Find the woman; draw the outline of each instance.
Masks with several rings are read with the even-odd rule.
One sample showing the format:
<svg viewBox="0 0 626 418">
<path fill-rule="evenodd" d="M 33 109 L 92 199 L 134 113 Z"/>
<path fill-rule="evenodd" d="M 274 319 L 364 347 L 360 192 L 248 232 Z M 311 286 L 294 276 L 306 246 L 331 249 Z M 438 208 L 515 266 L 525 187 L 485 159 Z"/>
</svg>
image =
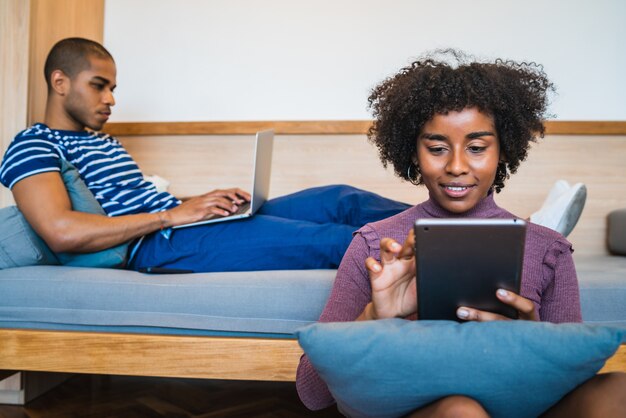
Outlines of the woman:
<svg viewBox="0 0 626 418">
<path fill-rule="evenodd" d="M 391 164 L 397 175 L 416 184 L 423 184 L 429 191 L 429 200 L 387 219 L 366 225 L 357 232 L 340 265 L 332 293 L 320 318 L 321 322 L 371 320 L 395 317 L 415 317 L 417 308 L 412 226 L 417 218 L 512 218 L 516 217 L 495 204 L 494 197 L 504 186 L 506 180 L 526 157 L 531 142 L 543 136 L 548 93 L 554 89 L 539 65 L 498 60 L 493 63 L 463 62 L 463 55 L 454 51 L 443 51 L 443 59 L 428 57 L 413 63 L 379 85 L 368 98 L 375 118 L 368 137 L 378 148 L 383 165 Z M 520 295 L 500 288 L 495 297 L 518 310 L 520 319 L 556 322 L 581 322 L 578 286 L 571 245 L 561 234 L 541 226 L 528 224 Z M 609 416 L 625 409 L 626 376 L 622 372 L 594 377 L 570 393 L 547 412 L 545 416 Z M 334 403 L 332 396 L 304 355 L 298 368 L 297 386 L 302 402 L 311 409 L 321 409 Z M 471 398 L 450 395 L 414 412 L 414 417 L 489 416 L 484 408 Z M 506 320 L 501 315 L 461 306 L 456 313 L 460 319 L 477 321 Z"/>
</svg>

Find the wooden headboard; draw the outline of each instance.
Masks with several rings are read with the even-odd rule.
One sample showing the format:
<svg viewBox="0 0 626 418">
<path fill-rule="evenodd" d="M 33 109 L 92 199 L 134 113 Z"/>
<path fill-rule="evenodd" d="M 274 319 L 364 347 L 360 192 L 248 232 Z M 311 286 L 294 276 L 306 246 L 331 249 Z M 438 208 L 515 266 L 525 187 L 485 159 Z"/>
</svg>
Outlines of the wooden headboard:
<svg viewBox="0 0 626 418">
<path fill-rule="evenodd" d="M 606 216 L 611 210 L 626 207 L 626 136 L 588 135 L 549 135 L 531 148 L 527 161 L 523 162 L 518 172 L 509 179 L 505 188 L 496 198 L 498 203 L 519 216 L 527 217 L 540 206 L 547 193 L 556 180 L 565 179 L 571 183 L 584 182 L 588 189 L 588 199 L 582 216 L 574 232 L 569 236 L 578 254 L 605 254 Z M 427 190 L 397 179 L 390 168 L 385 170 L 378 159 L 377 152 L 363 134 L 353 135 L 276 135 L 270 195 L 274 197 L 317 185 L 344 183 L 376 192 L 388 197 L 411 203 L 417 203 L 427 198 Z M 237 186 L 249 189 L 251 182 L 253 135 L 160 135 L 156 136 L 122 136 L 118 138 L 139 163 L 145 174 L 157 174 L 171 181 L 170 191 L 179 196 L 198 194 L 217 188 Z"/>
</svg>

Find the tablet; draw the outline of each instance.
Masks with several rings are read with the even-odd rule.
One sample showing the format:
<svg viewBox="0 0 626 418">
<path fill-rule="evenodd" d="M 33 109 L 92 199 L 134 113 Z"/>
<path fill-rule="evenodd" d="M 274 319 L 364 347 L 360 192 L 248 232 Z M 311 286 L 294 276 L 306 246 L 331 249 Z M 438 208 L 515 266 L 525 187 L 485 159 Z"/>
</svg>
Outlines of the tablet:
<svg viewBox="0 0 626 418">
<path fill-rule="evenodd" d="M 455 312 L 459 306 L 465 306 L 496 313 L 512 318 L 517 318 L 517 311 L 499 301 L 496 296 L 497 289 L 503 288 L 519 294 L 522 268 L 523 264 L 526 223 L 520 219 L 420 219 L 415 222 L 415 246 L 418 311 L 418 319 L 439 319 L 460 321 Z"/>
</svg>

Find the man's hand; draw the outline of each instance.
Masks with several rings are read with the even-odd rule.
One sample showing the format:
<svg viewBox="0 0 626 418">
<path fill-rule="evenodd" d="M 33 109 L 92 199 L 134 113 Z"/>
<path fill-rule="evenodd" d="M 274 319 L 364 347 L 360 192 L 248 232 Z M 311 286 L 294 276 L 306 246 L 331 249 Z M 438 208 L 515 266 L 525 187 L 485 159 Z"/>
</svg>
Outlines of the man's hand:
<svg viewBox="0 0 626 418">
<path fill-rule="evenodd" d="M 411 230 L 403 246 L 393 239 L 385 238 L 381 240 L 380 247 L 381 263 L 370 257 L 365 262 L 372 286 L 372 301 L 365 309 L 359 319 L 377 319 L 409 316 L 417 311 L 414 246 L 414 234 Z"/>
<path fill-rule="evenodd" d="M 232 189 L 215 190 L 205 194 L 187 199 L 180 205 L 170 210 L 164 212 L 166 219 L 164 227 L 168 227 L 201 221 L 213 215 L 227 216 L 237 211 L 242 204 L 250 201 L 250 194 L 238 188 L 230 188 Z"/>
<path fill-rule="evenodd" d="M 508 290 L 498 289 L 495 296 L 502 302 L 516 309 L 519 314 L 519 319 L 537 321 L 539 320 L 534 304 L 532 301 Z M 497 314 L 467 307 L 459 307 L 456 312 L 458 317 L 463 320 L 483 322 L 487 321 L 502 320 L 510 320 L 510 318 Z"/>
</svg>

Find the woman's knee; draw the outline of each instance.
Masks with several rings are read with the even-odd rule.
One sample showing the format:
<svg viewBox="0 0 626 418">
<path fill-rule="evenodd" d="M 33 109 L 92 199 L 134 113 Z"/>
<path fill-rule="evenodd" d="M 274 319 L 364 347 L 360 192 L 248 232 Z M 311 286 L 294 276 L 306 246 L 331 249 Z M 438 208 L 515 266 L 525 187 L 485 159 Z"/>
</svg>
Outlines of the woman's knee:
<svg viewBox="0 0 626 418">
<path fill-rule="evenodd" d="M 440 405 L 441 415 L 437 415 L 446 418 L 483 418 L 489 416 L 480 403 L 471 398 L 463 396 L 451 396 L 443 399 Z"/>
<path fill-rule="evenodd" d="M 480 403 L 469 397 L 455 395 L 443 398 L 411 414 L 410 418 L 424 417 L 451 418 L 485 418 L 489 416 Z"/>
<path fill-rule="evenodd" d="M 588 380 L 567 395 L 545 413 L 542 417 L 547 418 L 555 418 L 564 417 L 568 418 L 577 417 L 586 418 L 601 417 L 626 416 L 626 373 L 614 372 L 615 373 L 599 374 Z"/>
</svg>

